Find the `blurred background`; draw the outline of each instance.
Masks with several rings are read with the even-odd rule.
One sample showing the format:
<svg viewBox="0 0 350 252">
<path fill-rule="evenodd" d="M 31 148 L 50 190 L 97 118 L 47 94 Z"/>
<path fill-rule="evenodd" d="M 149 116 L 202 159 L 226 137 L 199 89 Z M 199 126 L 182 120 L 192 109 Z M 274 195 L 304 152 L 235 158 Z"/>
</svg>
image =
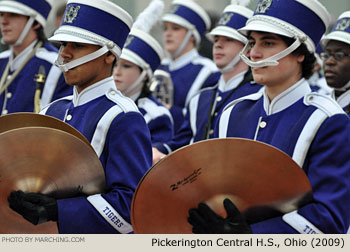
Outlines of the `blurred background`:
<svg viewBox="0 0 350 252">
<path fill-rule="evenodd" d="M 202 6 L 203 6 L 211 17 L 212 21 L 212 25 L 214 26 L 223 10 L 227 5 L 231 3 L 231 0 L 194 0 Z M 339 15 L 343 12 L 350 9 L 350 0 L 319 0 L 328 10 L 332 16 L 332 23 L 329 29 L 331 28 Z M 151 0 L 109 0 L 117 4 L 128 12 L 135 19 L 140 12 L 149 4 Z M 49 37 L 54 31 L 57 27 L 56 20 L 56 15 L 62 15 L 62 5 L 65 5 L 66 0 L 46 0 L 50 2 L 53 7 L 52 11 L 51 11 L 46 29 L 46 35 Z M 203 39 L 200 50 L 204 56 L 211 57 L 211 44 L 205 39 Z M 151 32 L 154 37 L 161 42 L 162 25 L 160 23 L 154 27 Z M 251 0 L 249 6 L 253 11 L 258 1 L 259 0 Z M 164 0 L 165 6 L 165 11 L 167 10 L 172 1 L 173 0 Z"/>
</svg>

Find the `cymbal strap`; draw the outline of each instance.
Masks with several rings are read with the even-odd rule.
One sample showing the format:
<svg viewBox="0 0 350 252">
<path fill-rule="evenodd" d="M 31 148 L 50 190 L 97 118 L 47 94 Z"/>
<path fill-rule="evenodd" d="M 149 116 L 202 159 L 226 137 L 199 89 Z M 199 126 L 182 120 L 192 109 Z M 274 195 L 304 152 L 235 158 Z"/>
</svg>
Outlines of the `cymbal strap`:
<svg viewBox="0 0 350 252">
<path fill-rule="evenodd" d="M 22 63 L 20 66 L 9 79 L 6 83 L 4 83 L 8 75 L 10 66 L 10 62 L 9 61 L 4 72 L 1 78 L 0 87 L 0 95 L 6 90 L 15 78 L 20 72 L 28 62 L 34 55 L 39 47 L 41 47 L 43 43 L 42 41 L 39 41 L 36 45 L 32 51 Z"/>
</svg>

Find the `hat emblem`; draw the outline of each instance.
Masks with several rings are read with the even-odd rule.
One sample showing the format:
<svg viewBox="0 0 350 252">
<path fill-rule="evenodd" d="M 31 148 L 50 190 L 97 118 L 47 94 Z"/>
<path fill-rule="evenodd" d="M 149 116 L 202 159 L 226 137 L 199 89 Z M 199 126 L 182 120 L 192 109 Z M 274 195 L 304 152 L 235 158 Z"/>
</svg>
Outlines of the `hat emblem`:
<svg viewBox="0 0 350 252">
<path fill-rule="evenodd" d="M 350 19 L 342 19 L 337 25 L 335 30 L 342 31 L 343 31 L 347 30 L 350 26 Z"/>
<path fill-rule="evenodd" d="M 228 22 L 229 24 L 229 22 L 234 14 L 232 13 L 225 13 L 220 19 L 218 23 L 220 25 L 226 25 Z"/>
<path fill-rule="evenodd" d="M 64 22 L 67 23 L 73 23 L 77 16 L 80 8 L 80 6 L 70 6 L 66 12 L 64 18 Z"/>
<path fill-rule="evenodd" d="M 258 4 L 258 5 L 256 9 L 256 13 L 264 13 L 269 9 L 272 4 L 273 0 L 261 0 Z"/>
<path fill-rule="evenodd" d="M 130 45 L 134 38 L 134 36 L 128 36 L 124 45 L 125 49 L 126 48 Z"/>
</svg>

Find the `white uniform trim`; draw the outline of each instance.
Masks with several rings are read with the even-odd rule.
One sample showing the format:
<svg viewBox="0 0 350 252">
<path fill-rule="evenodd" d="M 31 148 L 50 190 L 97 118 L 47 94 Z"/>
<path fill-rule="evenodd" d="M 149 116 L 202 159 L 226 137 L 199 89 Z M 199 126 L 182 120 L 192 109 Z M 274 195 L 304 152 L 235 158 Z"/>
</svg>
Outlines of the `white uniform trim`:
<svg viewBox="0 0 350 252">
<path fill-rule="evenodd" d="M 144 116 L 145 119 L 147 124 L 152 120 L 158 117 L 165 115 L 169 117 L 172 123 L 173 123 L 173 119 L 169 111 L 166 107 L 162 106 L 160 106 L 148 98 L 145 97 L 138 100 L 138 106 L 146 111 L 146 113 Z"/>
<path fill-rule="evenodd" d="M 282 218 L 285 222 L 291 226 L 297 231 L 302 234 L 323 234 L 323 232 L 321 231 L 310 222 L 302 216 L 297 213 L 297 210 L 296 210 L 282 216 Z"/>
<path fill-rule="evenodd" d="M 62 73 L 58 67 L 52 66 L 47 76 L 45 84 L 43 90 L 41 101 L 41 107 L 43 107 L 47 105 L 51 102 L 53 95 L 57 86 L 57 84 Z"/>
<path fill-rule="evenodd" d="M 187 106 L 189 102 L 192 97 L 202 86 L 204 82 L 208 77 L 209 75 L 213 73 L 214 72 L 210 69 L 205 67 L 203 67 L 198 74 L 195 80 L 192 84 L 190 89 L 187 95 L 185 103 L 185 107 Z"/>
<path fill-rule="evenodd" d="M 109 224 L 120 233 L 124 234 L 132 232 L 133 230 L 132 226 L 122 218 L 116 210 L 99 194 L 98 194 L 87 197 L 87 199 L 92 205 Z"/>
<path fill-rule="evenodd" d="M 308 120 L 303 129 L 299 137 L 295 146 L 292 159 L 302 167 L 309 148 L 315 136 L 322 124 L 327 118 L 336 114 L 340 114 L 344 113 L 343 109 L 332 99 L 328 96 L 316 93 L 309 93 L 304 98 L 304 104 L 316 106 L 318 109 L 314 111 Z"/>
<path fill-rule="evenodd" d="M 91 144 L 95 151 L 98 156 L 99 158 L 104 148 L 105 140 L 110 126 L 115 117 L 122 112 L 123 112 L 121 108 L 117 105 L 114 105 L 116 106 L 111 107 L 103 116 L 98 123 L 92 139 Z"/>
<path fill-rule="evenodd" d="M 245 100 L 257 100 L 261 98 L 262 97 L 264 88 L 261 88 L 257 93 L 251 94 L 234 100 L 226 105 L 221 115 L 219 121 L 219 138 L 226 138 L 227 133 L 228 123 L 230 117 L 231 111 L 234 107 L 237 104 Z"/>
<path fill-rule="evenodd" d="M 190 124 L 193 135 L 193 136 L 190 141 L 190 144 L 192 144 L 195 136 L 197 132 L 196 133 L 197 126 L 196 128 L 197 114 L 198 104 L 200 95 L 198 94 L 197 94 L 191 99 L 188 113 L 192 113 L 190 115 Z"/>
<path fill-rule="evenodd" d="M 172 150 L 167 144 L 163 144 L 163 145 L 167 150 L 169 155 L 172 151 Z"/>
<path fill-rule="evenodd" d="M 326 118 L 327 120 L 327 115 L 322 111 L 318 109 L 316 109 L 309 118 L 302 131 L 298 139 L 294 149 L 292 159 L 301 167 L 302 167 L 306 156 L 310 146 L 318 130 L 324 121 Z"/>
<path fill-rule="evenodd" d="M 224 110 L 221 115 L 219 121 L 219 138 L 226 138 L 227 136 L 228 120 L 229 122 L 231 112 L 234 107 L 234 104 L 227 109 Z"/>
<path fill-rule="evenodd" d="M 316 93 L 309 93 L 311 94 L 307 94 L 304 98 L 304 104 L 308 105 L 312 105 L 315 106 L 327 114 L 328 117 L 332 116 L 336 114 L 345 114 L 345 113 L 338 103 L 333 99 L 328 96 L 322 94 Z"/>
</svg>

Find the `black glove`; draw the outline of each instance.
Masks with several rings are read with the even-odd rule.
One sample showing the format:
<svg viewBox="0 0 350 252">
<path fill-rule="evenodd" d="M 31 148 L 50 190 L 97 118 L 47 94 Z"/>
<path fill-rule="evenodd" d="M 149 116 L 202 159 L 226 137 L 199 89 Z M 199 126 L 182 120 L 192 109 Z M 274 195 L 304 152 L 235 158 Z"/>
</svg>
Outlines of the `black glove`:
<svg viewBox="0 0 350 252">
<path fill-rule="evenodd" d="M 225 219 L 218 215 L 204 203 L 200 203 L 197 208 L 190 209 L 189 212 L 188 222 L 192 225 L 192 232 L 196 234 L 248 234 L 253 232 L 250 227 L 247 223 L 244 217 L 234 204 L 229 199 L 225 199 L 223 203 L 225 209 L 227 213 L 227 217 Z"/>
<path fill-rule="evenodd" d="M 21 191 L 12 191 L 8 198 L 10 208 L 20 214 L 27 220 L 35 225 L 49 221 L 57 221 L 58 216 L 57 203 L 56 199 L 40 193 L 25 193 Z"/>
</svg>

